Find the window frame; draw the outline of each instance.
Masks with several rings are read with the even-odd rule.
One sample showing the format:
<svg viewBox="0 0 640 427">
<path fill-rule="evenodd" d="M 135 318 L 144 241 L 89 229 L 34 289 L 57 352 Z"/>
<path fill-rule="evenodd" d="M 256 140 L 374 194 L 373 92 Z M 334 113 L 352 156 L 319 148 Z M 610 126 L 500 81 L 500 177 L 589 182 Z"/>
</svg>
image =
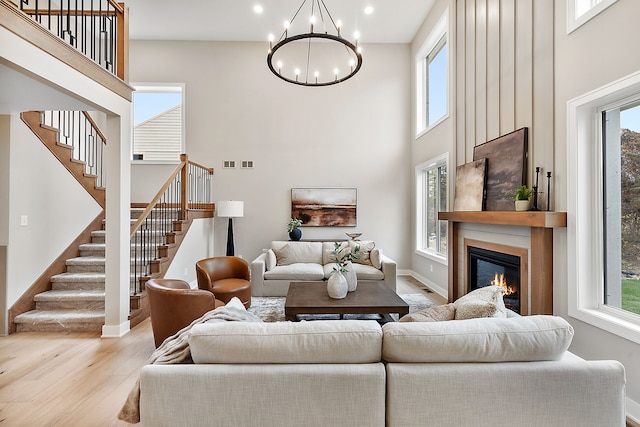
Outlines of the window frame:
<svg viewBox="0 0 640 427">
<path fill-rule="evenodd" d="M 568 314 L 577 319 L 637 343 L 640 343 L 640 316 L 630 312 L 604 304 L 605 285 L 604 280 L 605 269 L 604 238 L 604 169 L 602 143 L 602 112 L 627 102 L 631 99 L 640 96 L 640 72 L 636 72 L 568 102 L 567 131 L 567 212 L 568 216 L 567 239 Z"/>
<path fill-rule="evenodd" d="M 581 16 L 577 17 L 575 15 L 577 7 L 576 6 L 579 1 L 585 1 L 583 0 L 567 0 L 567 34 L 569 34 L 583 25 L 619 0 L 603 0 L 593 5 L 584 13 Z"/>
<path fill-rule="evenodd" d="M 416 139 L 418 138 L 443 121 L 449 116 L 450 102 L 450 72 L 451 68 L 449 42 L 449 14 L 447 9 L 440 18 L 427 38 L 418 51 L 414 59 L 416 86 L 415 94 L 416 98 Z M 437 54 L 445 45 L 447 48 L 446 54 L 445 89 L 445 98 L 446 102 L 445 113 L 432 123 L 428 123 L 428 98 L 427 91 L 428 83 L 427 79 L 428 71 L 428 58 L 437 56 Z"/>
<path fill-rule="evenodd" d="M 444 199 L 448 205 L 449 201 L 449 182 L 450 176 L 449 169 L 449 153 L 446 153 L 415 166 L 416 200 L 416 207 L 415 212 L 416 216 L 415 251 L 416 254 L 430 259 L 444 265 L 448 265 L 448 250 L 443 253 L 430 249 L 425 249 L 424 246 L 425 223 L 424 218 L 426 217 L 425 206 L 425 194 L 424 177 L 428 172 L 438 168 L 444 166 L 447 174 L 447 181 L 446 192 Z M 441 194 L 436 194 L 436 200 L 442 200 Z M 440 220 L 436 220 L 437 227 L 439 224 Z M 437 208 L 437 212 L 442 211 Z"/>
<path fill-rule="evenodd" d="M 168 92 L 177 92 L 177 88 L 181 94 L 181 143 L 180 154 L 186 153 L 186 102 L 185 98 L 186 94 L 184 83 L 156 82 L 136 82 L 129 84 L 134 88 L 136 92 Z M 175 160 L 133 160 L 135 146 L 134 133 L 134 124 L 131 127 L 131 145 L 130 160 L 131 164 L 180 164 L 180 156 Z M 132 100 L 132 119 L 135 106 Z"/>
</svg>

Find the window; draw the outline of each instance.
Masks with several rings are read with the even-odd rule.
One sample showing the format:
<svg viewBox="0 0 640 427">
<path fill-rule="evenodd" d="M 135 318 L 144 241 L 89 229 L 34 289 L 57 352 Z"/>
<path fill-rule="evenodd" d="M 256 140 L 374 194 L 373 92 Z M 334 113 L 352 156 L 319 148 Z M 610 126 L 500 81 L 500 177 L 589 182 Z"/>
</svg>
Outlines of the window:
<svg viewBox="0 0 640 427">
<path fill-rule="evenodd" d="M 179 162 L 180 154 L 185 152 L 184 135 L 184 117 L 183 98 L 184 86 L 179 84 L 168 85 L 148 84 L 136 84 L 133 96 L 133 120 L 134 124 L 132 148 L 132 160 L 158 163 L 167 162 Z"/>
<path fill-rule="evenodd" d="M 638 206 L 640 194 L 636 180 L 640 179 L 638 158 L 640 151 L 640 71 L 568 102 L 568 214 L 569 218 L 567 232 L 568 246 L 569 312 L 571 316 L 640 344 L 640 282 L 636 273 L 640 274 L 637 249 L 640 245 L 637 228 Z"/>
<path fill-rule="evenodd" d="M 415 58 L 416 68 L 416 97 L 417 103 L 416 130 L 418 135 L 432 127 L 446 117 L 448 110 L 448 82 L 447 25 L 448 12 L 445 12 L 430 35 L 421 48 Z"/>
<path fill-rule="evenodd" d="M 567 33 L 570 33 L 593 18 L 618 0 L 567 0 Z"/>
<path fill-rule="evenodd" d="M 604 249 L 605 259 L 604 304 L 640 315 L 640 95 L 635 99 L 609 108 L 602 112 L 602 137 L 604 172 Z"/>
<path fill-rule="evenodd" d="M 438 212 L 447 210 L 447 172 L 448 156 L 446 154 L 417 166 L 416 171 L 416 212 L 417 216 L 416 225 L 416 252 L 442 262 L 446 261 L 447 249 L 447 222 L 438 220 Z"/>
</svg>

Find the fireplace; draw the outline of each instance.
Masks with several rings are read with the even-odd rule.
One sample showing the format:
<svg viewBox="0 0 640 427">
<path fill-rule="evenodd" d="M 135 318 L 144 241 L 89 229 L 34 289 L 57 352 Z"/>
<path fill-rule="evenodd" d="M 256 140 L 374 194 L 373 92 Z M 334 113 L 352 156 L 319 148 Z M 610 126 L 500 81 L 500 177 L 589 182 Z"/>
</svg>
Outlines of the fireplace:
<svg viewBox="0 0 640 427">
<path fill-rule="evenodd" d="M 465 293 L 487 286 L 494 285 L 502 286 L 504 303 L 507 308 L 519 314 L 524 315 L 528 314 L 528 304 L 527 297 L 528 291 L 527 268 L 528 250 L 526 249 L 464 239 L 465 243 L 466 262 L 465 277 Z"/>
</svg>

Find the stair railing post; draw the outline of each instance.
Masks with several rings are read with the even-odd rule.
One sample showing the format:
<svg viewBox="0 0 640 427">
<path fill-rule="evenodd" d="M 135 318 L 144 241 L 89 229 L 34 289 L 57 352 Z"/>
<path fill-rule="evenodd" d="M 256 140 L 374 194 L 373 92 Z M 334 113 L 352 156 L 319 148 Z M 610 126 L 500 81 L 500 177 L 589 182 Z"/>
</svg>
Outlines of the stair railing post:
<svg viewBox="0 0 640 427">
<path fill-rule="evenodd" d="M 180 200 L 181 220 L 188 220 L 188 172 L 187 168 L 188 164 L 188 159 L 187 154 L 181 154 L 180 156 L 182 164 L 181 177 L 181 198 Z"/>
</svg>

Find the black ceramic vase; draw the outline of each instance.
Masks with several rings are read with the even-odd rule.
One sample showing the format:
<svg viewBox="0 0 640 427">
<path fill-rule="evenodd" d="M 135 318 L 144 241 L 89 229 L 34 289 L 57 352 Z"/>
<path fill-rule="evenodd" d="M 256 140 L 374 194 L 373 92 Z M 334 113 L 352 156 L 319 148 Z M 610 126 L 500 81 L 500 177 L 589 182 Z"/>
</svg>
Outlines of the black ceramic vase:
<svg viewBox="0 0 640 427">
<path fill-rule="evenodd" d="M 290 232 L 289 233 L 290 240 L 295 241 L 297 241 L 301 239 L 302 235 L 302 231 L 298 228 L 297 228 L 295 229 L 294 229 Z"/>
</svg>

